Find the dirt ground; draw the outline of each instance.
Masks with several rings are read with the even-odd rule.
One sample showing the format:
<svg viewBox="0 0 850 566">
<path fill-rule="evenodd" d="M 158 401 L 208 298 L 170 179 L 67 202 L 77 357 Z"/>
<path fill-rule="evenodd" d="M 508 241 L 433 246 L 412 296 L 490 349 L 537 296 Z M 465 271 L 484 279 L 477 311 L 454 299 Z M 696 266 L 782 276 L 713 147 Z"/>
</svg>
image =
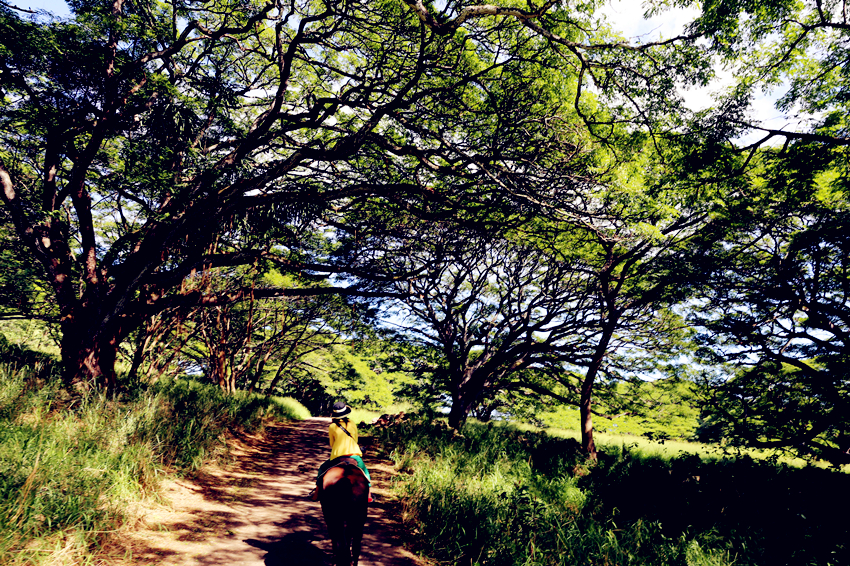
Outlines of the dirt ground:
<svg viewBox="0 0 850 566">
<path fill-rule="evenodd" d="M 172 566 L 241 565 L 292 566 L 324 566 L 330 564 L 330 543 L 319 503 L 310 501 L 305 497 L 314 484 L 316 470 L 329 454 L 327 436 L 328 418 L 314 418 L 298 423 L 268 426 L 262 436 L 243 436 L 232 443 L 233 460 L 229 465 L 206 467 L 193 478 L 165 482 L 161 504 L 132 510 L 139 519 L 110 545 L 108 565 L 115 566 L 134 564 Z M 424 562 L 401 547 L 398 538 L 398 505 L 391 500 L 387 487 L 393 471 L 390 462 L 378 460 L 365 445 L 364 459 L 370 469 L 376 501 L 370 505 L 360 562 L 360 566 L 424 566 Z"/>
</svg>

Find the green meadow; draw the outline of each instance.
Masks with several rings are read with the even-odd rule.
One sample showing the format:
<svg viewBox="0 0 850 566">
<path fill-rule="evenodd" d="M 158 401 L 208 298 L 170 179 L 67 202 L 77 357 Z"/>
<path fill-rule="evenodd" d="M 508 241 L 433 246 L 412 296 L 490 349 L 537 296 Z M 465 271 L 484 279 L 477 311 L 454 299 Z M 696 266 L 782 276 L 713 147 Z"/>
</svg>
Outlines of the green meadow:
<svg viewBox="0 0 850 566">
<path fill-rule="evenodd" d="M 408 542 L 421 553 L 440 563 L 482 565 L 638 565 L 725 566 L 749 564 L 817 564 L 827 566 L 850 564 L 850 523 L 843 514 L 850 504 L 850 474 L 770 457 L 755 458 L 748 454 L 725 454 L 717 447 L 681 442 L 656 443 L 634 437 L 599 435 L 599 461 L 590 463 L 580 452 L 578 442 L 567 430 L 543 431 L 526 426 L 469 422 L 459 435 L 439 421 L 413 420 L 371 431 L 402 472 L 396 477 L 394 491 L 401 501 Z"/>
</svg>

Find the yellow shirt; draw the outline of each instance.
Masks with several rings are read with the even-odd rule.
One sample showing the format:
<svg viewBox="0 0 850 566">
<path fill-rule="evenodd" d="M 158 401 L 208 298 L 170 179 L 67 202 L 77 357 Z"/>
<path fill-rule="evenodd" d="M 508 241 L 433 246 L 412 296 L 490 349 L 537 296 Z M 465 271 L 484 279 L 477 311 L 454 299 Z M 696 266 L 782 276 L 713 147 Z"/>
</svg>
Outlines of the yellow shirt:
<svg viewBox="0 0 850 566">
<path fill-rule="evenodd" d="M 358 434 L 356 425 L 350 421 L 340 420 L 341 425 L 349 432 L 350 436 L 343 431 L 340 425 L 333 421 L 329 428 L 329 436 L 331 448 L 331 454 L 330 459 L 332 460 L 341 456 L 347 456 L 354 455 L 363 456 L 358 444 Z"/>
</svg>

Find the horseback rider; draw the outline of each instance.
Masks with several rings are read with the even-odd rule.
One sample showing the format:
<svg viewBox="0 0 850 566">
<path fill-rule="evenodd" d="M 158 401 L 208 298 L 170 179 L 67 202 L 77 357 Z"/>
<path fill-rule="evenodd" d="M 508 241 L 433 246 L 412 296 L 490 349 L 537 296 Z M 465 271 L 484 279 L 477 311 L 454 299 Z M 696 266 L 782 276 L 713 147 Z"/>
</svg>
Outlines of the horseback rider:
<svg viewBox="0 0 850 566">
<path fill-rule="evenodd" d="M 335 466 L 343 459 L 351 459 L 355 461 L 369 483 L 368 501 L 372 503 L 371 490 L 371 479 L 370 474 L 362 458 L 362 452 L 358 444 L 358 432 L 355 423 L 347 417 L 351 410 L 342 400 L 333 404 L 332 415 L 332 422 L 329 428 L 329 438 L 331 449 L 330 458 L 320 466 L 317 478 L 317 488 L 310 492 L 311 499 L 317 502 L 323 474 L 329 469 Z"/>
</svg>

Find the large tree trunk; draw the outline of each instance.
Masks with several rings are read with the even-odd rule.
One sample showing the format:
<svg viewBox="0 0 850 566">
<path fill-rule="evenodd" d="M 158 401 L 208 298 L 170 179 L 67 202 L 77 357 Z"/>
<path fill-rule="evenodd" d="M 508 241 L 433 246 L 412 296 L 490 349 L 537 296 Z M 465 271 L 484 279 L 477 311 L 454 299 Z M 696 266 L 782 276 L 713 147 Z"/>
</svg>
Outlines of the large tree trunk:
<svg viewBox="0 0 850 566">
<path fill-rule="evenodd" d="M 102 388 L 113 392 L 117 385 L 115 366 L 117 351 L 120 340 L 116 332 L 107 332 L 85 317 L 67 316 L 62 323 L 61 351 L 63 371 L 63 379 L 67 387 L 78 391 L 87 387 Z"/>
<path fill-rule="evenodd" d="M 452 403 L 448 418 L 448 422 L 449 426 L 458 431 L 462 428 L 466 421 L 470 412 L 479 396 L 483 385 L 478 385 L 479 379 L 472 370 L 466 369 L 460 378 L 451 380 L 454 385 L 452 392 Z"/>
<path fill-rule="evenodd" d="M 459 363 L 454 372 L 457 377 L 451 380 L 452 405 L 449 414 L 449 425 L 458 431 L 465 423 L 469 415 L 475 407 L 480 405 L 487 400 L 487 392 L 494 382 L 504 377 L 506 371 L 495 357 L 484 363 L 478 363 L 473 366 L 463 368 Z M 498 404 L 494 404 L 487 412 L 488 416 Z"/>
<path fill-rule="evenodd" d="M 448 423 L 450 427 L 456 430 L 460 430 L 467 420 L 468 412 L 468 407 L 465 409 L 465 404 L 461 397 L 457 396 L 453 396 L 452 403 L 448 418 Z"/>
</svg>

